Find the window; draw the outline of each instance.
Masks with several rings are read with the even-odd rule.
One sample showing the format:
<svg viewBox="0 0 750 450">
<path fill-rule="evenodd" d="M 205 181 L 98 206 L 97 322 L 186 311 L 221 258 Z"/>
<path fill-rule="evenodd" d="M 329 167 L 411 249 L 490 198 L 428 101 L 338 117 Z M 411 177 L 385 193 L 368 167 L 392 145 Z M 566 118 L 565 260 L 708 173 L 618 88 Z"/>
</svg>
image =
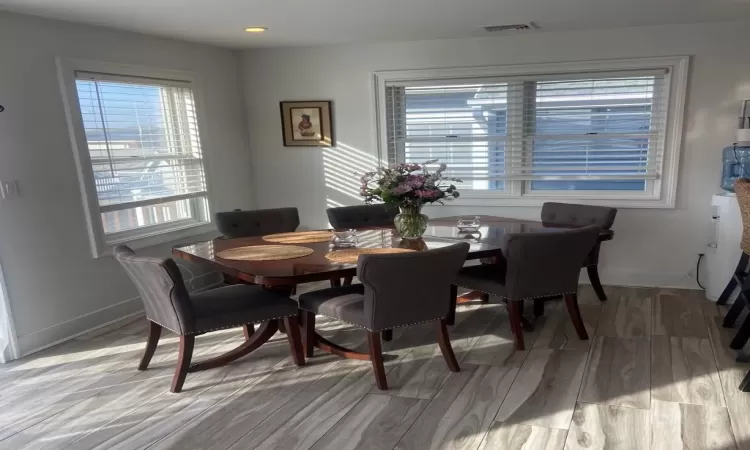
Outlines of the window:
<svg viewBox="0 0 750 450">
<path fill-rule="evenodd" d="M 62 74 L 66 89 L 68 110 L 79 169 L 95 254 L 100 255 L 113 244 L 122 242 L 149 245 L 204 231 L 200 227 L 209 223 L 208 193 L 192 82 L 188 80 L 129 74 L 113 75 L 111 71 L 81 70 L 69 67 Z"/>
<path fill-rule="evenodd" d="M 584 199 L 625 206 L 673 207 L 685 85 L 686 57 L 593 63 L 454 69 L 422 71 L 378 72 L 376 76 L 381 152 L 391 163 L 416 162 L 437 159 L 447 164 L 449 175 L 462 179 L 462 199 L 478 199 L 480 204 L 536 205 L 547 199 Z"/>
</svg>

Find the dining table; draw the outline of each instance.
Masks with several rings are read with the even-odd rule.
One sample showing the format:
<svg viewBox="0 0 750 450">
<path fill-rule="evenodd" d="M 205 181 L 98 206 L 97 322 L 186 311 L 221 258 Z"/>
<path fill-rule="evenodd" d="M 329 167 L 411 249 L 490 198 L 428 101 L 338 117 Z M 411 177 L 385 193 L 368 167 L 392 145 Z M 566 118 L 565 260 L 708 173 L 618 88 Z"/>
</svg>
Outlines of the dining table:
<svg viewBox="0 0 750 450">
<path fill-rule="evenodd" d="M 255 284 L 290 295 L 299 284 L 330 280 L 332 285 L 337 285 L 341 279 L 351 278 L 356 275 L 357 264 L 331 261 L 325 256 L 339 249 L 333 242 L 321 242 L 298 244 L 313 250 L 309 255 L 293 259 L 252 261 L 221 258 L 218 254 L 236 248 L 270 244 L 261 235 L 231 239 L 219 238 L 173 247 L 172 252 L 174 257 L 198 263 L 209 264 L 228 278 L 240 282 Z M 552 226 L 539 221 L 490 216 L 479 216 L 480 228 L 470 231 L 461 230 L 457 227 L 458 216 L 430 219 L 426 232 L 420 240 L 403 240 L 392 227 L 357 229 L 357 248 L 404 248 L 418 251 L 449 246 L 458 242 L 466 242 L 470 244 L 467 260 L 478 260 L 503 263 L 504 236 L 509 233 L 560 232 L 570 228 L 557 225 Z M 315 346 L 324 351 L 355 359 L 369 359 L 368 355 L 341 347 L 316 333 Z M 455 291 L 450 294 L 453 305 L 476 297 L 470 293 L 457 298 Z M 610 230 L 602 230 L 599 235 L 599 242 L 611 240 L 615 234 Z M 452 323 L 454 317 L 449 317 L 448 324 Z"/>
</svg>

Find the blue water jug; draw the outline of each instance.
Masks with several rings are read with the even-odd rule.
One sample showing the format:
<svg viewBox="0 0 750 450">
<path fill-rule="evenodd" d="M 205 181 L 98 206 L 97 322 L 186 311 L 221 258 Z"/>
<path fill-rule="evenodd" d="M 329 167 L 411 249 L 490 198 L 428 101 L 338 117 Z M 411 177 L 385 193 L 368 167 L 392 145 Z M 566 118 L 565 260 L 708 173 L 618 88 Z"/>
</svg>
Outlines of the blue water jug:
<svg viewBox="0 0 750 450">
<path fill-rule="evenodd" d="M 734 192 L 734 184 L 737 179 L 742 178 L 750 178 L 750 145 L 735 145 L 729 146 L 723 149 L 723 167 L 721 184 L 721 188 L 729 192 Z"/>
</svg>

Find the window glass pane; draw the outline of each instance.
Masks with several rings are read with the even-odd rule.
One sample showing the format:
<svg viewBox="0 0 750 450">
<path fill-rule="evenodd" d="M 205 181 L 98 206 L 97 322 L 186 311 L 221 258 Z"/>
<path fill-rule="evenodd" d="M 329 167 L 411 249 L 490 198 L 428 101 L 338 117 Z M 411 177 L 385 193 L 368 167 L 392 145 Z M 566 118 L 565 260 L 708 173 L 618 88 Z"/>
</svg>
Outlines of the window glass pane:
<svg viewBox="0 0 750 450">
<path fill-rule="evenodd" d="M 536 105 L 534 126 L 533 157 L 534 175 L 549 177 L 551 180 L 536 180 L 531 182 L 532 190 L 642 190 L 646 189 L 645 174 L 647 169 L 653 95 L 653 76 L 627 80 L 589 80 L 566 82 L 536 82 Z M 575 176 L 606 176 L 607 180 L 570 180 Z M 644 179 L 637 179 L 637 174 L 644 174 Z M 612 178 L 623 174 L 623 179 Z M 562 181 L 553 181 L 558 176 Z"/>
<path fill-rule="evenodd" d="M 159 204 L 108 212 L 101 214 L 105 234 L 116 233 L 146 227 L 191 220 L 205 221 L 205 216 L 207 209 L 207 203 L 204 197 L 195 199 L 172 201 Z"/>
<path fill-rule="evenodd" d="M 198 198 L 207 191 L 194 102 L 191 89 L 184 87 L 153 85 L 102 80 L 78 79 L 76 85 L 97 195 L 100 207 L 163 199 L 164 203 L 154 206 L 135 207 L 102 214 L 105 234 L 193 218 L 197 218 L 195 208 L 191 207 L 193 200 L 184 198 L 192 195 Z M 169 199 L 180 195 L 184 199 Z"/>
<path fill-rule="evenodd" d="M 400 123 L 405 140 L 402 146 L 404 162 L 422 162 L 435 158 L 448 165 L 447 175 L 465 180 L 458 189 L 488 190 L 504 190 L 504 182 L 489 178 L 504 174 L 505 137 L 507 133 L 507 85 L 489 85 L 424 86 L 404 88 L 404 120 Z M 397 118 L 394 123 L 399 126 Z"/>
</svg>

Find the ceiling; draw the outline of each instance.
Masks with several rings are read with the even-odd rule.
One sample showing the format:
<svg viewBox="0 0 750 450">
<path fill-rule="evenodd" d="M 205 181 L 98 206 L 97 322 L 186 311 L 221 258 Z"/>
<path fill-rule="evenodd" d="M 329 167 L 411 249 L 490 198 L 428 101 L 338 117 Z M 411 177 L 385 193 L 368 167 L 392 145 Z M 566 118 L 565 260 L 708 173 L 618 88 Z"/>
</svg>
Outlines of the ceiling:
<svg viewBox="0 0 750 450">
<path fill-rule="evenodd" d="M 23 13 L 236 48 L 319 45 L 339 43 L 429 39 L 488 35 L 481 27 L 534 21 L 541 29 L 534 32 L 582 29 L 600 29 L 651 25 L 750 20 L 750 0 L 306 0 L 0 0 L 0 9 Z M 264 26 L 270 29 L 262 34 L 244 33 L 244 27 Z"/>
</svg>

